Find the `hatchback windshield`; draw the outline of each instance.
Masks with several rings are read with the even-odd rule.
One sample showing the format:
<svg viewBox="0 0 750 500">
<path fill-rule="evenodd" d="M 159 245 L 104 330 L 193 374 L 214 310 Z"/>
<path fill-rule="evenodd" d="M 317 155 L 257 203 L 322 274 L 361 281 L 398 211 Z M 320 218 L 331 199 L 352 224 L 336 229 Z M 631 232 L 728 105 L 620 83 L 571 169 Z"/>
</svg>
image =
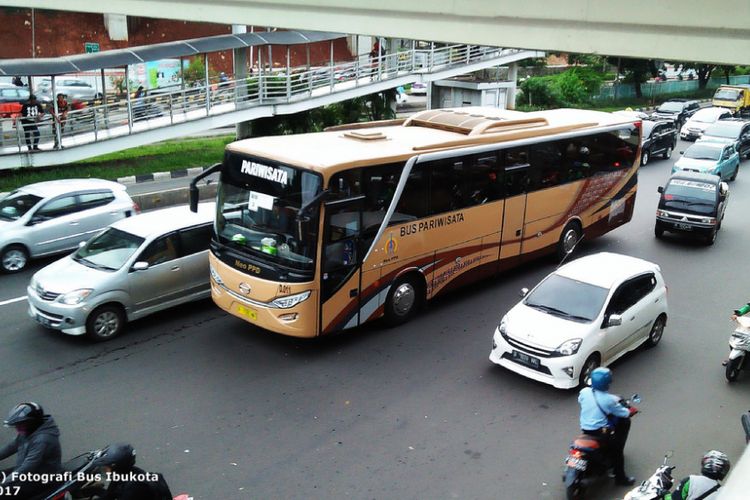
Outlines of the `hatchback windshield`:
<svg viewBox="0 0 750 500">
<path fill-rule="evenodd" d="M 122 267 L 144 242 L 145 239 L 114 228 L 109 228 L 92 239 L 88 243 L 73 254 L 73 260 L 86 266 L 98 269 L 113 271 Z"/>
<path fill-rule="evenodd" d="M 732 139 L 736 139 L 739 135 L 741 128 L 734 124 L 730 124 L 718 122 L 717 123 L 708 127 L 704 133 L 704 136 L 710 136 L 728 138 Z"/>
<path fill-rule="evenodd" d="M 699 122 L 704 123 L 713 123 L 717 121 L 718 115 L 715 109 L 704 109 L 706 110 L 701 110 L 695 113 L 691 119 L 691 121 Z"/>
<path fill-rule="evenodd" d="M 591 322 L 597 317 L 608 294 L 608 289 L 555 274 L 551 274 L 525 298 L 524 305 L 547 313 L 576 321 Z"/>
<path fill-rule="evenodd" d="M 672 113 L 677 112 L 681 112 L 684 106 L 684 103 L 678 102 L 665 102 L 657 108 L 657 112 L 667 112 Z"/>
<path fill-rule="evenodd" d="M 42 200 L 42 198 L 38 196 L 21 191 L 13 191 L 6 197 L 0 201 L 0 219 L 9 220 L 17 220 L 25 214 Z"/>
<path fill-rule="evenodd" d="M 713 147 L 709 147 L 704 145 L 698 144 L 693 144 L 685 151 L 684 156 L 686 158 L 702 160 L 719 160 L 721 153 L 721 149 Z"/>
</svg>

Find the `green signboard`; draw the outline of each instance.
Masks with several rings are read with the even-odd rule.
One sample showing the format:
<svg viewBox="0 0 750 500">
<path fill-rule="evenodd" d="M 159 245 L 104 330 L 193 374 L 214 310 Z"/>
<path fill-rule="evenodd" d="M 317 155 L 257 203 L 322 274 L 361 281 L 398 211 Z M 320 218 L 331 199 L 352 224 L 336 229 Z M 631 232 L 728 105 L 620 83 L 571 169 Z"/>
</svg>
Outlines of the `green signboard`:
<svg viewBox="0 0 750 500">
<path fill-rule="evenodd" d="M 100 48 L 99 43 L 91 42 L 86 42 L 84 45 L 86 54 L 87 53 L 94 53 L 99 52 Z"/>
</svg>

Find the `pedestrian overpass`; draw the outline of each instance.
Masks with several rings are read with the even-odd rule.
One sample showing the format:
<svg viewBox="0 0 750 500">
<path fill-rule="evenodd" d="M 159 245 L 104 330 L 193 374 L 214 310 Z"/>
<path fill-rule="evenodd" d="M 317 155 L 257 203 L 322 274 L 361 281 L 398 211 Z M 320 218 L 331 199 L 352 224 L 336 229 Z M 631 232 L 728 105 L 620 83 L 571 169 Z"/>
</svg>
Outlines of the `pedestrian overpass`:
<svg viewBox="0 0 750 500">
<path fill-rule="evenodd" d="M 0 121 L 3 132 L 0 147 L 0 169 L 63 164 L 133 147 L 180 137 L 193 133 L 259 118 L 295 113 L 413 83 L 445 79 L 487 68 L 512 64 L 523 59 L 540 57 L 544 54 L 534 51 L 470 45 L 445 45 L 425 44 L 422 49 L 413 44 L 411 49 L 373 57 L 366 55 L 341 63 L 331 60 L 327 66 L 293 68 L 289 66 L 268 71 L 261 70 L 245 77 L 218 83 L 207 80 L 192 87 L 181 87 L 134 99 L 128 94 L 125 99 L 107 99 L 99 104 L 68 112 L 63 130 L 50 119 L 40 124 L 40 151 L 28 151 L 20 118 L 8 118 Z M 61 139 L 62 149 L 53 148 L 57 137 Z"/>
</svg>

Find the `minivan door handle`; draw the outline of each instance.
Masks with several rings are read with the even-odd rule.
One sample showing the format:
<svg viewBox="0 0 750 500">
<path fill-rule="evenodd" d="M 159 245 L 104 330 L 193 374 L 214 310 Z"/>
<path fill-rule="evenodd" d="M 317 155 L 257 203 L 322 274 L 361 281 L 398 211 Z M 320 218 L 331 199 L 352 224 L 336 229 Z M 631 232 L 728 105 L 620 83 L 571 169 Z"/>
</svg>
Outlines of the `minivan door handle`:
<svg viewBox="0 0 750 500">
<path fill-rule="evenodd" d="M 72 221 L 71 220 L 70 225 L 76 226 L 74 225 L 79 225 L 79 221 Z"/>
<path fill-rule="evenodd" d="M 180 269 L 180 267 L 178 266 L 173 266 L 171 269 L 171 271 L 179 271 Z"/>
</svg>

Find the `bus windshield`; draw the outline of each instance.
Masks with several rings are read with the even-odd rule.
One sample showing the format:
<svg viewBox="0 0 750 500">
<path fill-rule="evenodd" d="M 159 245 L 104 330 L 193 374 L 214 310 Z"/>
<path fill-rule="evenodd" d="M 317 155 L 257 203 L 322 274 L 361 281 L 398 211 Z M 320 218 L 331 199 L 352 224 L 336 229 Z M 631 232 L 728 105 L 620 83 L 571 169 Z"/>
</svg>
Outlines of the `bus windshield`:
<svg viewBox="0 0 750 500">
<path fill-rule="evenodd" d="M 250 158 L 227 151 L 224 167 L 217 195 L 217 233 L 220 243 L 251 254 L 266 261 L 301 270 L 314 270 L 319 207 L 311 207 L 303 217 L 298 217 L 299 211 L 319 193 L 321 188 L 321 179 L 318 174 L 264 160 Z"/>
</svg>

